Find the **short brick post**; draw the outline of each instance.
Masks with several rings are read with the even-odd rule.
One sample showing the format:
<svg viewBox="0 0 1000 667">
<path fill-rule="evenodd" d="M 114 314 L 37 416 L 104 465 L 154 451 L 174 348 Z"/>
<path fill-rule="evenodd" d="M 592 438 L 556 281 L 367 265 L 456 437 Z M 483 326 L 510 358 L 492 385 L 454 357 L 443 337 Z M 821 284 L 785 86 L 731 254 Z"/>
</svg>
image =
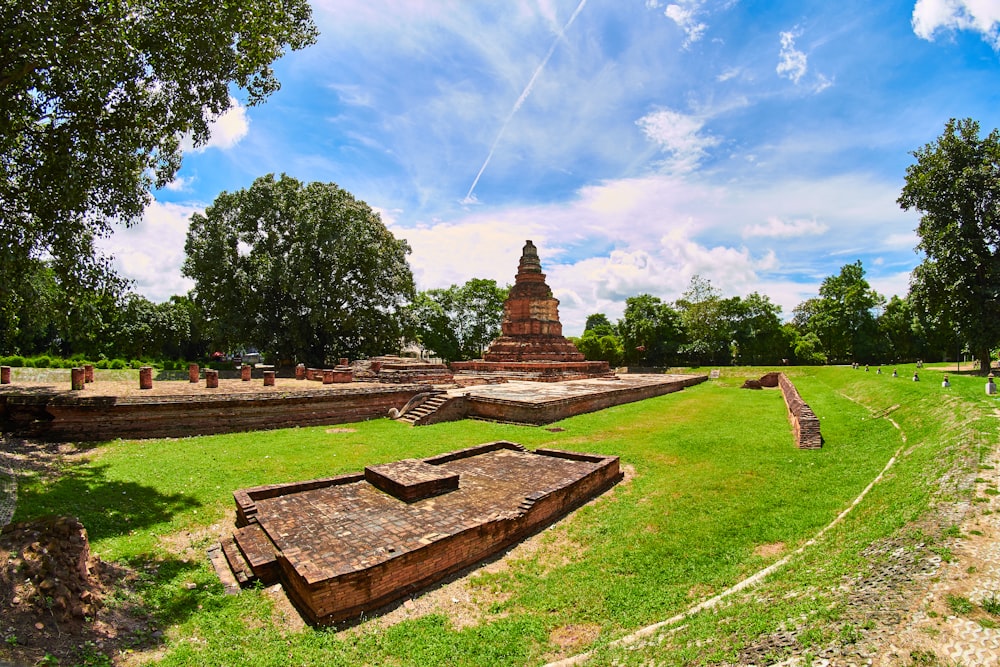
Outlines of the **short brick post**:
<svg viewBox="0 0 1000 667">
<path fill-rule="evenodd" d="M 213 369 L 206 369 L 205 373 L 206 387 L 209 389 L 218 388 L 218 371 Z"/>
<path fill-rule="evenodd" d="M 188 368 L 189 376 L 189 383 L 198 383 L 200 378 L 200 372 L 199 365 L 194 363 L 190 363 Z"/>
<path fill-rule="evenodd" d="M 263 386 L 275 386 L 275 371 L 271 370 L 264 370 L 263 373 Z"/>
<path fill-rule="evenodd" d="M 84 372 L 84 379 L 85 383 L 94 383 L 94 366 L 91 364 L 86 364 L 83 366 Z"/>
<path fill-rule="evenodd" d="M 83 367 L 75 367 L 71 369 L 71 386 L 72 390 L 83 390 L 85 385 L 85 375 Z"/>
<path fill-rule="evenodd" d="M 339 361 L 339 365 L 342 366 L 348 366 L 349 364 L 349 359 L 347 358 L 340 358 Z"/>
<path fill-rule="evenodd" d="M 372 361 L 370 365 L 370 369 L 372 373 L 377 374 L 380 372 L 383 362 L 379 361 Z"/>
<path fill-rule="evenodd" d="M 299 363 L 295 369 L 295 380 L 304 380 L 306 377 L 306 368 L 304 363 Z"/>
<path fill-rule="evenodd" d="M 153 382 L 152 367 L 147 366 L 145 367 L 141 367 L 139 373 L 140 389 L 145 390 L 153 388 Z"/>
<path fill-rule="evenodd" d="M 332 384 L 334 381 L 334 373 L 333 369 L 324 369 L 322 372 L 322 384 Z"/>
<path fill-rule="evenodd" d="M 247 382 L 251 380 L 252 367 L 248 364 L 243 364 L 240 369 L 241 375 L 241 381 Z"/>
<path fill-rule="evenodd" d="M 0 384 L 11 384 L 11 366 L 0 366 Z"/>
</svg>

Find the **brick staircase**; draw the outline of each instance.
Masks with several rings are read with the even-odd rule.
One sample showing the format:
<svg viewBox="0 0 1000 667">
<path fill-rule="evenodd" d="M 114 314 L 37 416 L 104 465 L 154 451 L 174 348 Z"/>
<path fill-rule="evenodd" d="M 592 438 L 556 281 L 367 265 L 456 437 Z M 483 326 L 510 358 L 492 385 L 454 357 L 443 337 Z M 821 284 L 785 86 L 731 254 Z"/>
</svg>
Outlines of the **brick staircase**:
<svg viewBox="0 0 1000 667">
<path fill-rule="evenodd" d="M 242 587 L 250 585 L 259 580 L 266 585 L 274 584 L 278 579 L 278 566 L 276 558 L 276 548 L 259 524 L 253 523 L 236 530 L 231 537 L 226 537 L 216 546 L 209 549 L 209 556 L 228 594 L 235 594 Z"/>
<path fill-rule="evenodd" d="M 447 393 L 443 392 L 436 392 L 431 396 L 411 409 L 409 409 L 399 415 L 395 420 L 414 425 L 418 425 L 445 404 L 450 398 Z"/>
</svg>

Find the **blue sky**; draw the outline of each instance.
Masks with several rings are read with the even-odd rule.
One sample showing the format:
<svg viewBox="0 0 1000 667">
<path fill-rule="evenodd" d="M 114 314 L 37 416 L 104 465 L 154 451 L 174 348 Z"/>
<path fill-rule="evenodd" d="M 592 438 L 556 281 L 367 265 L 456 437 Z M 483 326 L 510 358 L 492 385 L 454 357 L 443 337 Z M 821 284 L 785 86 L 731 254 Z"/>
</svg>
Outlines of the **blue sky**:
<svg viewBox="0 0 1000 667">
<path fill-rule="evenodd" d="M 142 223 L 109 239 L 106 246 L 139 292 L 158 302 L 193 286 L 179 274 L 188 219 L 222 192 L 246 188 L 260 175 L 283 172 L 304 181 L 335 182 L 376 209 L 396 236 L 407 239 L 418 289 L 443 287 L 477 277 L 512 283 L 523 240 L 535 241 L 568 334 L 579 334 L 588 313 L 620 317 L 627 297 L 647 292 L 672 302 L 697 273 L 730 296 L 759 291 L 783 307 L 784 318 L 843 265 L 861 259 L 870 283 L 885 296 L 906 293 L 909 273 L 921 258 L 915 253 L 917 216 L 895 205 L 913 151 L 938 137 L 949 118 L 973 117 L 987 130 L 1000 126 L 1000 0 L 811 1 L 695 0 L 437 0 L 314 0 L 314 15 L 321 34 L 315 46 L 286 56 L 275 65 L 283 87 L 262 106 L 246 108 L 235 90 L 236 106 L 217 122 L 210 145 L 186 151 L 178 179 L 156 195 Z"/>
</svg>

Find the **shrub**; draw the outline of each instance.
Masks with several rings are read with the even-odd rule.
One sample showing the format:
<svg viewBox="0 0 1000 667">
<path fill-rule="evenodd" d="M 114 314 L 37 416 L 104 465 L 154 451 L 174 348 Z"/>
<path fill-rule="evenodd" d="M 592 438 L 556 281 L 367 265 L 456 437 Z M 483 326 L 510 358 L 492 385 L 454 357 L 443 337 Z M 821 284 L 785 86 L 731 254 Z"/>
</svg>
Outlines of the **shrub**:
<svg viewBox="0 0 1000 667">
<path fill-rule="evenodd" d="M 111 366 L 109 360 L 105 359 L 102 359 L 97 362 L 95 366 L 99 369 L 107 369 Z"/>
<path fill-rule="evenodd" d="M 22 367 L 25 365 L 25 361 L 23 357 L 16 355 L 3 358 L 3 365 L 14 367 Z"/>
<path fill-rule="evenodd" d="M 117 358 L 110 361 L 108 368 L 116 370 L 119 370 L 127 368 L 127 365 L 125 361 L 119 358 Z"/>
<path fill-rule="evenodd" d="M 52 361 L 50 357 L 43 355 L 34 359 L 32 365 L 36 368 L 48 368 L 52 366 Z"/>
</svg>

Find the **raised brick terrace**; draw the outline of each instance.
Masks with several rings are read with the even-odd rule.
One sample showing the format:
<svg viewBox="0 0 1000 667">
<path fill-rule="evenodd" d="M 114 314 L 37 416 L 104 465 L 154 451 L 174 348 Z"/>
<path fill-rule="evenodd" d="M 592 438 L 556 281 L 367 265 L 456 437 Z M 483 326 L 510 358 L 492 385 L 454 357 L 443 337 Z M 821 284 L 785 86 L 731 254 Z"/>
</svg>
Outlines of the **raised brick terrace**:
<svg viewBox="0 0 1000 667">
<path fill-rule="evenodd" d="M 258 487 L 235 492 L 239 528 L 232 538 L 224 541 L 212 562 L 220 563 L 220 550 L 240 583 L 282 581 L 289 596 L 311 623 L 329 623 L 356 617 L 416 591 L 456 571 L 480 561 L 540 529 L 621 480 L 618 458 L 541 449 L 531 453 L 518 444 L 501 441 L 434 457 L 366 468 L 365 473 L 293 484 Z M 378 487 L 365 480 L 374 471 Z"/>
</svg>

